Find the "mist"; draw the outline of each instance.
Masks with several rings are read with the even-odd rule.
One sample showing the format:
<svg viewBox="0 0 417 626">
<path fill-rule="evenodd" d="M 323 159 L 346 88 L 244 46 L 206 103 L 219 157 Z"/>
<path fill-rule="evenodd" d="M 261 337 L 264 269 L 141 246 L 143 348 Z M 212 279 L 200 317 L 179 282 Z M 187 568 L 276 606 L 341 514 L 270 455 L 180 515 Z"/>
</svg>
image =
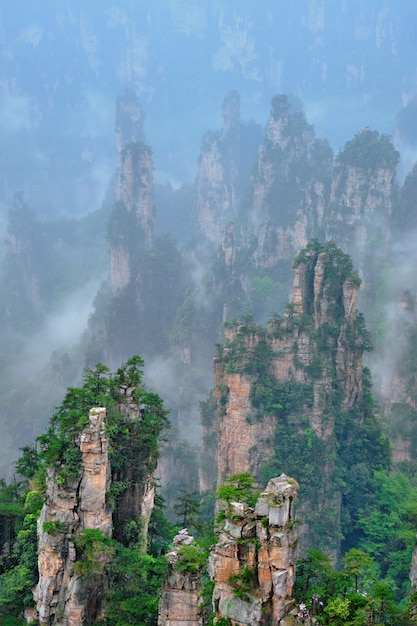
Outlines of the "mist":
<svg viewBox="0 0 417 626">
<path fill-rule="evenodd" d="M 0 141 L 4 151 L 0 160 L 0 232 L 5 235 L 14 195 L 23 190 L 27 205 L 48 222 L 60 216 L 90 219 L 90 229 L 82 245 L 88 259 L 89 240 L 109 245 L 105 232 L 118 179 L 115 135 L 115 102 L 126 87 L 135 92 L 145 115 L 146 142 L 153 151 L 153 179 L 156 186 L 170 183 L 165 190 L 156 190 L 156 232 L 172 234 L 183 264 L 178 301 L 183 302 L 188 292 L 196 316 L 177 345 L 172 338 L 172 328 L 181 322 L 172 311 L 160 336 L 167 346 L 161 355 L 146 347 L 146 380 L 168 401 L 175 423 L 194 444 L 199 441 L 198 404 L 212 387 L 212 359 L 227 306 L 220 300 L 226 296 L 211 277 L 221 239 L 208 242 L 203 238 L 195 187 L 201 161 L 202 139 L 209 130 L 221 135 L 223 97 L 232 90 L 239 92 L 241 124 L 267 125 L 272 97 L 279 91 L 298 99 L 318 139 L 327 139 L 336 155 L 361 128 L 368 127 L 393 136 L 401 157 L 396 179 L 400 186 L 417 159 L 417 149 L 396 131 L 396 118 L 403 105 L 415 94 L 414 14 L 412 2 L 399 4 L 381 0 L 327 3 L 304 0 L 295 6 L 280 2 L 255 6 L 249 2 L 144 2 L 137 6 L 125 0 L 81 7 L 24 1 L 18 7 L 10 4 L 0 9 L 2 66 L 0 72 Z M 53 276 L 44 288 L 39 311 L 21 303 L 19 288 L 36 290 L 42 279 L 36 258 L 28 256 L 23 267 L 10 271 L 6 244 L 2 263 L 10 278 L 3 314 L 6 330 L 17 348 L 10 358 L 11 344 L 5 337 L 2 363 L 11 382 L 18 371 L 30 378 L 53 366 L 53 355 L 72 354 L 73 368 L 63 383 L 74 384 L 80 379 L 82 367 L 96 357 L 114 363 L 119 356 L 129 358 L 128 348 L 118 351 L 100 344 L 113 320 L 102 302 L 114 302 L 115 293 L 98 287 L 111 274 L 106 254 L 100 257 L 93 272 L 84 273 L 83 260 L 71 280 Z M 383 314 L 387 329 L 386 342 L 371 358 L 377 385 L 384 396 L 394 361 L 400 359 L 402 342 L 396 342 L 396 352 L 389 347 L 395 340 L 398 301 L 403 291 L 414 289 L 413 271 L 417 252 L 414 233 L 398 239 L 393 246 Z M 189 358 L 195 394 L 187 411 L 178 399 L 184 358 Z M 279 274 L 270 279 L 276 293 L 289 293 L 291 284 Z M 27 306 L 27 317 L 21 328 L 14 328 L 13 306 Z M 45 234 L 45 249 L 60 250 L 62 236 Z M 245 190 L 235 205 L 243 204 L 253 185 L 253 173 L 245 172 Z M 134 348 L 141 352 L 140 333 L 130 319 Z M 242 278 L 243 289 L 250 293 L 250 278 Z M 65 254 L 70 255 L 75 243 L 68 242 Z M 48 265 L 62 263 L 58 253 Z M 249 215 L 248 223 L 254 228 L 258 221 Z M 23 250 L 30 235 L 22 233 Z M 57 293 L 58 307 L 49 309 Z M 259 146 L 252 146 L 254 164 Z M 45 425 L 48 415 L 44 415 L 38 426 Z M 52 384 L 47 374 L 45 388 Z M 239 208 L 232 217 L 239 220 Z M 158 306 L 148 316 L 155 317 Z"/>
</svg>

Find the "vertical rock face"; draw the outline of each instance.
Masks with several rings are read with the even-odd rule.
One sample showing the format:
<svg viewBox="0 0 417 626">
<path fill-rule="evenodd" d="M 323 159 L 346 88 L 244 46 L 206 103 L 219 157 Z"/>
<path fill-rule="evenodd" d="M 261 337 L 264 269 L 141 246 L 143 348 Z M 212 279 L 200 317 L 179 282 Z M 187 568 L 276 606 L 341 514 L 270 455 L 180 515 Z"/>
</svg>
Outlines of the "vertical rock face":
<svg viewBox="0 0 417 626">
<path fill-rule="evenodd" d="M 215 242 L 220 240 L 223 228 L 236 214 L 237 210 L 239 153 L 240 149 L 240 98 L 236 92 L 230 92 L 223 102 L 223 128 L 221 132 L 207 133 L 203 139 L 199 169 L 197 179 L 197 201 L 200 226 L 208 239 Z"/>
<path fill-rule="evenodd" d="M 251 399 L 252 388 L 257 376 L 243 371 L 232 371 L 241 367 L 237 364 L 230 367 L 225 363 L 229 357 L 233 358 L 232 353 L 233 348 L 228 348 L 238 336 L 241 328 L 226 330 L 226 342 L 222 358 L 226 360 L 215 359 L 214 369 L 216 385 L 214 393 L 219 405 L 217 426 L 218 430 L 217 481 L 218 486 L 230 475 L 249 471 L 258 477 L 262 466 L 268 461 L 271 443 L 276 425 L 276 419 L 272 417 L 264 421 L 252 419 L 254 412 Z M 254 333 L 250 333 L 244 338 L 245 350 L 255 350 L 261 338 Z"/>
<path fill-rule="evenodd" d="M 153 235 L 154 223 L 153 190 L 153 175 L 152 171 L 153 167 L 151 151 L 146 145 L 136 142 L 131 142 L 125 147 L 122 157 L 122 164 L 117 192 L 118 200 L 122 201 L 126 207 L 128 213 L 132 212 L 135 214 L 138 224 L 144 233 L 147 243 L 150 243 Z"/>
<path fill-rule="evenodd" d="M 141 532 L 145 538 L 154 501 L 154 489 L 153 480 L 157 462 L 151 455 L 138 461 L 132 455 L 140 456 L 140 448 L 133 446 L 128 452 L 125 444 L 125 452 L 133 457 L 117 471 L 111 469 L 105 424 L 106 408 L 98 407 L 90 410 L 88 424 L 76 440 L 81 452 L 81 460 L 78 478 L 70 483 L 64 483 L 59 475 L 59 470 L 49 470 L 46 497 L 38 522 L 38 556 L 39 581 L 34 594 L 40 624 L 51 626 L 78 626 L 96 623 L 104 614 L 103 600 L 107 586 L 104 568 L 111 558 L 111 549 L 106 544 L 106 538 L 115 537 L 118 541 L 125 521 L 130 520 L 141 521 Z M 133 396 L 136 387 L 121 386 L 117 409 L 127 422 L 139 419 L 141 410 Z M 117 499 L 117 510 L 113 513 L 108 503 L 111 499 L 111 486 L 116 480 L 129 485 Z M 132 437 L 139 443 L 141 425 L 139 420 L 137 426 L 138 430 L 132 429 Z M 89 541 L 92 548 L 89 553 L 87 546 Z"/>
<path fill-rule="evenodd" d="M 410 579 L 412 587 L 415 588 L 417 587 L 417 547 L 415 547 L 413 551 L 412 560 L 410 568 Z"/>
<path fill-rule="evenodd" d="M 121 157 L 123 149 L 131 142 L 145 143 L 144 126 L 144 114 L 139 102 L 137 95 L 130 89 L 128 88 L 116 99 L 115 133 L 117 160 L 117 167 L 121 168 Z"/>
<path fill-rule="evenodd" d="M 348 143 L 337 158 L 332 183 L 326 238 L 332 240 L 352 255 L 361 273 L 366 277 L 366 264 L 374 244 L 388 243 L 391 239 L 392 217 L 396 202 L 396 190 L 395 173 L 399 157 L 388 137 L 364 128 Z"/>
<path fill-rule="evenodd" d="M 239 202 L 246 189 L 249 178 L 249 170 L 255 157 L 260 138 L 257 126 L 243 125 L 240 119 L 240 97 L 237 92 L 233 91 L 227 94 L 223 103 L 223 127 L 221 131 L 207 133 L 203 139 L 199 167 L 196 184 L 197 188 L 197 205 L 200 227 L 207 238 L 214 243 L 220 243 L 223 228 L 237 215 Z"/>
<path fill-rule="evenodd" d="M 174 538 L 174 548 L 168 555 L 170 562 L 170 571 L 159 604 L 158 626 L 202 626 L 201 599 L 200 595 L 202 583 L 200 570 L 192 571 L 181 571 L 176 568 L 176 564 L 184 558 L 181 553 L 181 546 L 189 546 L 193 544 L 193 537 L 187 534 L 185 529 Z"/>
<path fill-rule="evenodd" d="M 347 467 L 355 462 L 356 452 L 349 457 L 347 447 L 360 448 L 361 428 L 375 428 L 375 446 L 380 445 L 374 415 L 364 407 L 362 352 L 369 348 L 369 339 L 361 317 L 356 311 L 356 295 L 360 282 L 348 257 L 330 243 L 323 246 L 314 244 L 300 253 L 294 264 L 293 301 L 282 318 L 275 316 L 266 329 L 249 323 L 230 324 L 226 332 L 226 341 L 214 363 L 217 405 L 217 423 L 205 426 L 209 436 L 210 427 L 217 431 L 217 484 L 232 474 L 250 472 L 257 478 L 282 470 L 301 481 L 306 480 L 303 464 L 311 468 L 311 474 L 301 495 L 300 515 L 306 523 L 300 531 L 300 539 L 304 546 L 320 544 L 337 552 L 340 546 L 342 495 L 340 488 L 328 488 L 338 464 L 340 472 L 339 449 Z M 316 522 L 325 511 L 332 511 L 333 520 L 323 524 L 327 531 L 318 531 Z"/>
<path fill-rule="evenodd" d="M 133 253 L 130 236 L 137 237 L 136 245 L 149 245 L 152 240 L 154 228 L 153 187 L 152 161 L 151 150 L 145 145 L 144 124 L 144 115 L 136 94 L 130 89 L 126 89 L 116 100 L 115 131 L 117 160 L 116 177 L 116 204 L 114 208 L 109 230 L 110 248 L 110 264 L 111 284 L 114 291 L 121 289 L 127 285 L 131 277 L 131 266 Z"/>
<path fill-rule="evenodd" d="M 158 626 L 202 626 L 202 621 L 199 608 L 200 600 L 201 581 L 199 576 L 184 574 L 173 572 L 167 581 L 167 585 L 162 594 L 159 606 L 159 613 Z"/>
<path fill-rule="evenodd" d="M 80 438 L 80 447 L 82 454 L 82 464 L 79 481 L 70 488 L 64 488 L 51 472 L 48 479 L 46 501 L 42 509 L 38 522 L 38 554 L 39 580 L 35 595 L 40 624 L 61 624 L 65 626 L 73 626 L 88 623 L 100 616 L 102 610 L 100 599 L 102 591 L 100 580 L 95 580 L 93 584 L 76 572 L 75 566 L 77 559 L 76 538 L 79 533 L 87 529 L 97 529 L 110 538 L 112 530 L 112 519 L 111 512 L 106 503 L 106 493 L 109 489 L 110 475 L 107 440 L 104 425 L 105 409 L 100 407 L 90 410 L 89 424 L 82 432 Z"/>
<path fill-rule="evenodd" d="M 212 603 L 216 621 L 221 618 L 230 619 L 237 626 L 279 625 L 293 607 L 292 594 L 297 553 L 297 539 L 294 521 L 294 503 L 297 496 L 297 486 L 295 481 L 283 474 L 277 478 L 271 479 L 257 501 L 254 509 L 241 502 L 229 502 L 222 511 L 223 519 L 218 541 L 209 558 L 208 571 L 214 585 Z M 201 601 L 202 580 L 200 568 L 186 568 L 187 552 L 182 548 L 193 547 L 193 539 L 184 528 L 174 539 L 174 548 L 168 553 L 170 572 L 159 605 L 158 626 L 200 626 L 205 623 Z"/>
<path fill-rule="evenodd" d="M 12 322 L 19 318 L 19 308 L 26 309 L 26 317 L 31 310 L 34 320 L 44 309 L 44 305 L 39 284 L 40 280 L 38 263 L 34 263 L 38 254 L 35 237 L 39 224 L 35 212 L 26 206 L 21 195 L 16 193 L 13 207 L 9 213 L 9 222 L 6 241 L 10 270 L 14 270 L 16 283 L 7 300 L 3 305 L 5 312 L 5 318 Z"/>
<path fill-rule="evenodd" d="M 141 465 L 133 458 L 131 463 L 127 465 L 121 473 L 113 472 L 112 481 L 121 481 L 130 484 L 119 497 L 117 507 L 113 515 L 114 521 L 121 527 L 128 519 L 141 520 L 143 537 L 146 537 L 149 523 L 154 504 L 155 490 L 154 484 L 155 480 L 156 466 L 155 458 L 146 459 L 146 463 Z M 120 412 L 128 421 L 140 417 L 140 408 L 132 395 L 136 389 L 133 387 L 121 386 L 120 390 L 121 394 L 121 400 L 117 407 Z"/>
<path fill-rule="evenodd" d="M 240 318 L 252 305 L 256 319 L 265 321 L 272 312 L 285 304 L 285 300 L 275 305 L 266 297 L 262 287 L 266 288 L 268 279 L 271 291 L 288 282 L 290 264 L 295 255 L 313 238 L 321 239 L 329 208 L 333 163 L 333 153 L 327 142 L 319 140 L 315 137 L 313 129 L 307 122 L 300 107 L 292 104 L 286 96 L 278 95 L 273 98 L 271 112 L 252 178 L 252 192 L 247 194 L 235 223 L 225 230 L 219 255 L 219 261 L 224 267 L 221 280 L 216 281 L 216 287 L 224 300 L 223 319 Z M 253 279 L 263 295 L 258 296 L 257 288 L 254 289 Z"/>
<path fill-rule="evenodd" d="M 263 143 L 260 149 L 253 189 L 253 211 L 255 222 L 259 226 L 267 222 L 268 231 L 274 230 L 277 242 L 275 263 L 280 258 L 290 258 L 307 244 L 308 240 L 319 235 L 329 198 L 333 155 L 328 143 L 315 138 L 313 128 L 306 122 L 303 112 L 289 102 L 287 96 L 277 95 L 272 99 L 272 108 Z M 266 255 L 259 241 L 257 253 L 260 259 Z"/>
<path fill-rule="evenodd" d="M 277 284 L 286 284 L 291 260 L 312 240 L 333 241 L 351 255 L 367 286 L 368 307 L 373 306 L 371 292 L 376 282 L 377 254 L 381 247 L 390 243 L 393 225 L 401 220 L 401 215 L 397 216 L 397 192 L 395 177 L 398 155 L 388 137 L 366 129 L 349 141 L 334 161 L 332 151 L 327 142 L 316 138 L 312 127 L 308 124 L 300 107 L 283 94 L 273 97 L 271 112 L 252 178 L 252 190 L 241 204 L 234 224 L 225 230 L 218 256 L 222 274 L 219 280 L 215 279 L 216 288 L 224 302 L 223 319 L 239 318 L 252 309 L 255 319 L 264 322 L 271 313 L 286 304 L 281 302 L 274 308 L 263 296 L 263 306 L 257 291 L 266 277 Z M 408 197 L 412 199 L 414 186 L 410 178 L 407 188 Z M 412 213 L 411 202 L 403 212 Z"/>
<path fill-rule="evenodd" d="M 154 216 L 152 158 L 150 149 L 143 143 L 133 142 L 127 145 L 121 154 L 121 164 L 116 192 L 117 200 L 110 219 L 109 230 L 111 277 L 111 284 L 114 291 L 121 289 L 128 284 L 135 269 L 134 265 L 135 257 L 138 247 L 149 247 L 153 239 L 155 215 Z"/>
<path fill-rule="evenodd" d="M 283 474 L 269 481 L 265 491 L 261 493 L 254 510 L 240 503 L 231 503 L 225 513 L 226 518 L 217 543 L 210 557 L 209 566 L 210 575 L 215 584 L 213 594 L 213 605 L 217 618 L 230 618 L 236 626 L 253 626 L 270 624 L 279 625 L 293 607 L 291 596 L 294 579 L 297 546 L 293 507 L 297 492 L 295 481 Z"/>
</svg>

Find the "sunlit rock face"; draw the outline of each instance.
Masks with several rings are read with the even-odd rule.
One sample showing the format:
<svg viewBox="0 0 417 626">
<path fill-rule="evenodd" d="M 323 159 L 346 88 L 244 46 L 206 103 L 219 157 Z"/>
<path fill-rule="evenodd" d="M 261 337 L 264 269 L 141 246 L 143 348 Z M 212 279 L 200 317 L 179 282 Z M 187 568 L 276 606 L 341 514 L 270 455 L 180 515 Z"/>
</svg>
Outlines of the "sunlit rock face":
<svg viewBox="0 0 417 626">
<path fill-rule="evenodd" d="M 294 502 L 297 496 L 297 484 L 283 474 L 277 478 L 272 478 L 258 499 L 254 510 L 240 503 L 231 503 L 225 511 L 225 518 L 218 542 L 213 550 L 209 560 L 209 573 L 215 584 L 213 594 L 213 606 L 217 618 L 229 618 L 237 626 L 256 626 L 262 624 L 282 624 L 282 620 L 294 606 L 291 596 L 294 579 L 297 554 L 297 538 L 294 523 Z"/>
<path fill-rule="evenodd" d="M 106 502 L 106 495 L 110 485 L 110 471 L 107 440 L 104 423 L 106 410 L 99 407 L 90 410 L 89 423 L 80 436 L 79 442 L 82 458 L 79 479 L 70 486 L 62 486 L 51 469 L 48 477 L 46 499 L 38 521 L 38 553 L 39 581 L 35 592 L 35 596 L 40 624 L 62 624 L 66 626 L 89 623 L 100 616 L 102 611 L 101 600 L 104 582 L 103 577 L 98 573 L 94 583 L 76 572 L 75 564 L 77 560 L 76 537 L 81 532 L 87 529 L 97 529 L 110 538 L 112 531 L 112 514 Z M 97 558 L 104 564 L 106 559 L 104 553 Z"/>
<path fill-rule="evenodd" d="M 270 624 L 284 624 L 283 619 L 293 608 L 292 592 L 297 554 L 297 538 L 294 520 L 294 503 L 296 499 L 298 486 L 294 480 L 283 474 L 270 480 L 266 488 L 260 495 L 254 509 L 240 502 L 223 503 L 218 542 L 212 550 L 208 562 L 208 573 L 214 584 L 212 603 L 215 619 L 229 618 L 235 626 L 254 626 Z M 190 546 L 195 542 L 184 528 L 174 539 L 174 546 L 167 555 L 170 565 L 169 572 L 159 604 L 158 626 L 200 626 L 205 623 L 201 595 L 203 584 L 200 567 L 186 571 L 177 565 L 185 555 L 181 550 L 183 545 Z"/>
<path fill-rule="evenodd" d="M 90 409 L 89 422 L 75 442 L 81 452 L 81 461 L 77 479 L 70 483 L 61 481 L 58 470 L 50 469 L 47 481 L 46 501 L 42 509 L 38 522 L 38 559 L 39 581 L 34 593 L 39 623 L 46 626 L 77 626 L 95 623 L 105 615 L 104 597 L 109 584 L 103 567 L 112 559 L 112 551 L 100 542 L 100 537 L 114 537 L 119 540 L 118 532 L 126 520 L 141 520 L 145 539 L 154 503 L 154 480 L 156 465 L 154 458 L 144 459 L 138 472 L 133 459 L 129 467 L 112 472 L 108 451 L 108 442 L 105 425 L 106 409 L 101 407 Z M 121 386 L 120 391 L 121 398 L 116 408 L 127 421 L 140 417 L 140 408 L 134 398 L 135 387 Z M 118 498 L 116 510 L 112 510 L 107 502 L 112 482 L 119 480 L 130 484 Z M 89 530 L 100 531 L 99 538 L 96 537 L 92 555 L 84 554 L 82 539 Z M 92 557 L 94 570 L 91 574 L 81 568 L 87 559 Z"/>
<path fill-rule="evenodd" d="M 235 473 L 250 472 L 258 479 L 280 468 L 294 475 L 299 482 L 303 480 L 302 467 L 297 468 L 297 449 L 300 457 L 310 448 L 313 454 L 305 462 L 315 468 L 310 479 L 314 482 L 302 494 L 300 501 L 300 516 L 305 522 L 299 533 L 303 547 L 313 546 L 317 541 L 336 554 L 340 547 L 342 492 L 340 488 L 327 488 L 338 462 L 338 451 L 342 445 L 344 458 L 346 449 L 360 432 L 361 425 L 369 423 L 374 427 L 374 416 L 363 412 L 363 378 L 362 357 L 364 349 L 368 349 L 369 338 L 356 309 L 356 297 L 360 282 L 352 267 L 350 258 L 332 244 L 316 245 L 303 250 L 295 260 L 292 302 L 283 317 L 275 316 L 265 329 L 247 322 L 229 324 L 225 331 L 225 342 L 214 362 L 216 386 L 214 393 L 217 400 L 217 421 L 213 431 L 217 433 L 217 485 Z M 324 533 L 319 533 L 311 518 L 331 509 L 335 516 Z M 207 426 L 207 442 L 213 432 Z M 354 437 L 343 431 L 355 431 Z"/>
</svg>

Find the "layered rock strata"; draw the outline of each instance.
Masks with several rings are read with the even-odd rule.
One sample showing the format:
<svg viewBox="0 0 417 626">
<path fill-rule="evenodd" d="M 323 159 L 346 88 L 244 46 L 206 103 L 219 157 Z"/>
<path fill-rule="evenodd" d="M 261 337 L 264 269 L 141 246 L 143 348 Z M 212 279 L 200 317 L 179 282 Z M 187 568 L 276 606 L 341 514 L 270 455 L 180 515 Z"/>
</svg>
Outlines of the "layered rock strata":
<svg viewBox="0 0 417 626">
<path fill-rule="evenodd" d="M 132 142 L 126 146 L 121 155 L 121 163 L 116 191 L 117 202 L 114 206 L 109 226 L 110 260 L 110 272 L 112 289 L 116 291 L 126 286 L 137 269 L 135 265 L 135 254 L 138 246 L 148 247 L 152 242 L 154 233 L 155 217 L 153 195 L 153 167 L 151 151 L 144 143 Z"/>
<path fill-rule="evenodd" d="M 197 178 L 196 183 L 198 219 L 202 231 L 208 240 L 217 244 L 221 241 L 222 232 L 226 225 L 237 216 L 240 203 L 247 189 L 250 178 L 250 170 L 256 157 L 257 151 L 261 140 L 260 127 L 253 123 L 243 124 L 240 118 L 240 96 L 236 91 L 230 91 L 224 99 L 222 108 L 223 118 L 223 126 L 220 131 L 208 132 L 203 138 Z"/>
<path fill-rule="evenodd" d="M 170 565 L 169 575 L 166 581 L 159 604 L 158 626 L 202 626 L 203 622 L 201 607 L 201 589 L 202 585 L 201 570 L 197 569 L 194 571 L 182 571 L 175 568 L 177 562 L 183 558 L 181 554 L 181 547 L 193 545 L 193 537 L 187 533 L 185 528 L 174 539 L 174 547 L 168 554 Z"/>
<path fill-rule="evenodd" d="M 360 449 L 362 444 L 361 428 L 375 430 L 375 446 L 383 446 L 373 414 L 364 404 L 362 355 L 370 346 L 369 338 L 361 316 L 356 311 L 356 299 L 360 281 L 348 257 L 330 243 L 322 246 L 316 243 L 300 253 L 294 264 L 294 279 L 292 300 L 283 317 L 274 316 L 266 329 L 249 322 L 230 323 L 225 331 L 226 340 L 214 362 L 216 384 L 217 414 L 215 419 L 205 425 L 204 435 L 207 442 L 217 433 L 217 485 L 231 475 L 248 471 L 258 479 L 267 472 L 286 471 L 302 482 L 305 471 L 303 463 L 309 468 L 311 485 L 303 489 L 300 516 L 306 521 L 299 533 L 304 548 L 319 543 L 336 554 L 340 547 L 343 494 L 339 488 L 333 488 L 333 476 L 342 462 L 347 469 L 356 456 L 347 454 L 347 448 Z M 318 521 L 327 511 L 331 511 L 331 517 L 320 532 Z M 343 462 L 338 459 L 340 449 L 343 455 Z M 205 484 L 209 483 L 210 477 L 204 476 Z"/>
<path fill-rule="evenodd" d="M 40 625 L 49 625 L 76 626 L 91 622 L 100 616 L 102 609 L 101 599 L 104 584 L 99 575 L 93 582 L 76 572 L 77 553 L 76 539 L 83 530 L 90 529 L 101 530 L 104 536 L 110 537 L 112 532 L 112 514 L 106 503 L 106 496 L 110 483 L 110 469 L 108 457 L 108 444 L 104 424 L 106 409 L 99 407 L 90 410 L 88 426 L 81 432 L 79 444 L 82 455 L 80 478 L 70 486 L 63 487 L 51 469 L 47 482 L 46 502 L 43 506 L 38 522 L 38 555 L 39 580 L 35 593 L 35 597 Z M 97 558 L 104 563 L 106 559 L 104 554 Z"/>
<path fill-rule="evenodd" d="M 259 498 L 254 509 L 240 503 L 231 503 L 226 511 L 226 519 L 217 543 L 210 557 L 209 564 L 209 573 L 214 582 L 213 603 L 216 618 L 229 618 L 235 626 L 254 626 L 270 624 L 279 625 L 285 623 L 285 617 L 295 605 L 291 597 L 294 580 L 297 551 L 297 539 L 294 524 L 294 504 L 297 494 L 296 482 L 283 474 L 277 478 L 271 479 Z"/>
</svg>

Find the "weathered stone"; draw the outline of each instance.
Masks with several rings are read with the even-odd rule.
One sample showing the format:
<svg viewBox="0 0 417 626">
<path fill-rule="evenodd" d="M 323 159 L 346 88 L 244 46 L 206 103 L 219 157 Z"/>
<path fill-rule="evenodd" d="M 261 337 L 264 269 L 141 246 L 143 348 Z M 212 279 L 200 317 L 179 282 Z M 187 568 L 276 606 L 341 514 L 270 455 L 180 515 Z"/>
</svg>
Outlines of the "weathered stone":
<svg viewBox="0 0 417 626">
<path fill-rule="evenodd" d="M 260 380 L 256 373 L 255 350 L 261 340 L 266 343 L 269 353 L 267 367 L 268 375 L 279 383 L 277 390 L 286 383 L 299 384 L 308 395 L 300 413 L 326 450 L 322 463 L 317 469 L 319 480 L 327 480 L 334 468 L 333 457 L 338 454 L 334 434 L 334 422 L 336 411 L 331 404 L 336 376 L 341 411 L 357 410 L 359 420 L 362 389 L 362 367 L 363 341 L 351 339 L 356 331 L 356 296 L 359 286 L 353 271 L 342 269 L 349 266 L 350 259 L 330 243 L 316 248 L 312 246 L 301 253 L 294 266 L 293 304 L 286 311 L 282 319 L 271 321 L 266 331 L 258 334 L 238 324 L 226 328 L 224 352 L 213 361 L 216 384 L 214 393 L 218 401 L 217 420 L 218 441 L 217 448 L 217 485 L 234 474 L 249 472 L 258 479 L 274 452 L 274 437 L 279 421 L 279 410 L 266 410 L 258 403 L 255 409 L 252 402 L 254 386 Z M 302 545 L 305 549 L 320 540 L 332 547 L 336 559 L 340 545 L 341 491 L 321 489 L 313 497 L 304 499 L 300 504 L 300 517 L 306 520 L 299 533 Z M 269 519 L 269 525 L 283 526 L 289 517 L 290 500 L 286 491 L 281 493 L 282 501 L 273 503 L 261 496 L 257 504 L 256 514 Z M 318 514 L 324 510 L 335 510 L 335 523 L 327 538 L 318 538 L 314 525 L 309 523 L 312 510 Z M 319 337 L 326 342 L 328 350 L 323 350 Z M 340 268 L 332 275 L 332 269 L 340 263 Z M 301 421 L 301 417 L 290 417 Z"/>
<path fill-rule="evenodd" d="M 170 570 L 163 593 L 160 600 L 158 610 L 158 626 L 201 626 L 202 622 L 200 606 L 201 602 L 200 594 L 201 586 L 201 572 L 197 570 L 192 572 L 182 572 L 175 569 L 175 565 L 181 558 L 181 545 L 192 545 L 193 539 L 184 528 L 174 539 L 174 546 L 168 555 L 170 564 Z"/>
<path fill-rule="evenodd" d="M 112 524 L 111 512 L 106 503 L 105 496 L 110 484 L 110 472 L 107 441 L 104 425 L 105 409 L 100 407 L 90 410 L 89 423 L 79 437 L 82 456 L 78 489 L 67 491 L 56 483 L 54 474 L 50 473 L 47 486 L 47 498 L 38 520 L 38 554 L 39 581 L 34 594 L 40 624 L 61 624 L 65 626 L 73 626 L 84 623 L 88 603 L 95 602 L 94 598 L 99 591 L 97 583 L 93 586 L 74 571 L 76 553 L 73 541 L 68 538 L 85 529 L 100 529 L 106 536 L 111 536 Z M 52 522 L 60 524 L 54 533 L 49 533 L 44 530 L 44 522 Z"/>
<path fill-rule="evenodd" d="M 144 245 L 149 246 L 153 239 L 155 217 L 153 197 L 153 167 L 151 151 L 146 145 L 140 142 L 130 142 L 120 155 L 120 165 L 118 171 L 118 182 L 116 188 L 116 195 L 118 202 L 122 204 L 126 213 L 132 215 L 132 228 L 136 228 L 142 235 Z M 126 286 L 137 271 L 136 267 L 131 267 L 131 251 L 126 242 L 126 237 L 130 234 L 126 232 L 120 239 L 119 235 L 110 235 L 110 274 L 112 290 L 116 292 Z"/>
<path fill-rule="evenodd" d="M 273 616 L 273 624 L 280 624 L 281 618 L 289 612 L 293 606 L 291 598 L 294 575 L 294 564 L 296 560 L 296 537 L 294 529 L 287 523 L 293 520 L 292 504 L 297 495 L 296 485 L 283 474 L 278 478 L 272 479 L 258 499 L 254 510 L 249 507 L 244 507 L 246 519 L 245 525 L 255 532 L 255 541 L 242 542 L 241 537 L 234 537 L 231 532 L 235 523 L 226 522 L 223 527 L 217 544 L 212 552 L 209 562 L 209 574 L 215 584 L 213 594 L 213 605 L 217 617 L 230 618 L 238 626 L 258 626 L 265 623 L 265 615 Z M 286 503 L 286 513 L 280 520 L 283 524 L 273 526 L 269 525 L 269 512 L 276 510 L 277 504 Z M 252 585 L 245 579 L 245 588 L 240 587 L 239 573 L 252 571 Z M 278 524 L 278 518 L 274 520 Z"/>
<path fill-rule="evenodd" d="M 88 424 L 77 439 L 81 452 L 81 462 L 78 480 L 69 485 L 60 485 L 55 471 L 49 470 L 47 482 L 46 500 L 38 520 L 38 557 L 39 581 L 34 593 L 39 623 L 46 626 L 79 626 L 93 623 L 103 616 L 103 591 L 106 585 L 104 573 L 97 572 L 93 578 L 80 576 L 76 569 L 77 558 L 76 541 L 78 533 L 90 529 L 101 530 L 105 536 L 111 537 L 113 525 L 112 514 L 106 502 L 106 494 L 110 490 L 111 470 L 108 455 L 108 444 L 105 426 L 105 408 L 97 407 L 90 410 Z M 153 506 L 153 471 L 140 485 L 133 484 L 131 488 L 135 495 L 133 517 L 142 517 L 146 529 Z M 125 401 L 123 397 L 118 408 L 127 420 L 137 417 L 139 410 L 130 392 L 126 388 Z M 97 554 L 97 562 L 104 567 L 108 560 L 107 554 Z M 46 532 L 44 527 L 49 528 L 50 532 Z M 52 526 L 44 523 L 54 522 Z"/>
</svg>

